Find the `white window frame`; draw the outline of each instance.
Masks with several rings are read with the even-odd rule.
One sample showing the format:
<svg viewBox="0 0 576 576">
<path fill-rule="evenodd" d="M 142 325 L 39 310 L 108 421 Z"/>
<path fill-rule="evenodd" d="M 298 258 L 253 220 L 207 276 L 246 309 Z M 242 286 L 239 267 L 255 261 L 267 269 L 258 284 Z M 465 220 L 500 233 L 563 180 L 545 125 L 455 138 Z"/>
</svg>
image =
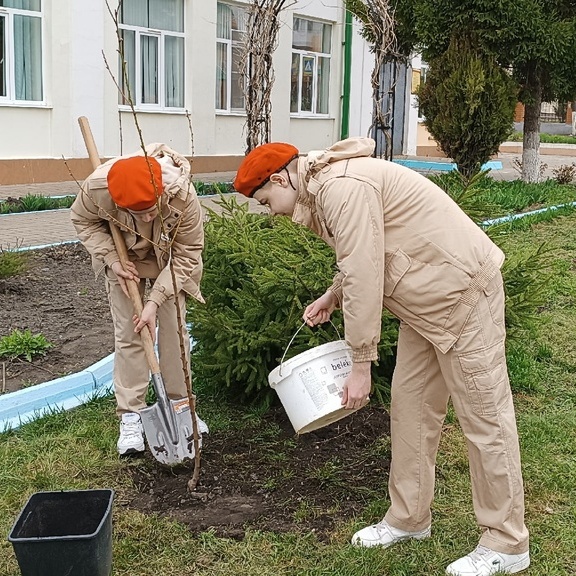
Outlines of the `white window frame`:
<svg viewBox="0 0 576 576">
<path fill-rule="evenodd" d="M 232 38 L 232 33 L 234 29 L 231 29 L 230 39 L 222 38 L 218 37 L 218 30 L 216 37 L 216 45 L 218 49 L 218 44 L 222 44 L 226 46 L 226 102 L 227 104 L 226 108 L 220 108 L 216 107 L 216 114 L 245 115 L 246 112 L 245 105 L 241 108 L 234 108 L 231 106 L 232 94 L 232 68 L 233 48 L 242 44 L 241 41 L 234 41 Z M 230 2 L 217 2 L 217 4 L 224 4 L 238 9 L 242 9 L 247 17 L 247 7 Z"/>
<path fill-rule="evenodd" d="M 41 107 L 46 106 L 45 71 L 45 42 L 44 19 L 44 0 L 40 4 L 41 8 L 40 11 L 19 9 L 0 6 L 0 18 L 4 18 L 5 22 L 5 38 L 6 48 L 5 75 L 7 91 L 6 96 L 0 95 L 0 106 L 29 107 Z M 16 86 L 14 35 L 14 16 L 17 15 L 39 18 L 41 26 L 41 53 L 40 72 L 42 96 L 42 100 L 25 100 L 17 99 L 15 94 Z"/>
<path fill-rule="evenodd" d="M 291 53 L 291 62 L 294 54 L 299 55 L 298 99 L 298 112 L 290 111 L 291 117 L 322 118 L 330 118 L 330 82 L 333 70 L 332 63 L 332 53 L 326 53 L 295 49 L 292 44 Z M 318 90 L 318 67 L 320 58 L 325 58 L 329 60 L 330 77 L 328 83 L 328 112 L 324 113 L 316 112 L 317 108 Z M 305 111 L 301 110 L 302 102 L 302 80 L 304 71 L 303 66 L 304 58 L 313 58 L 314 64 L 313 69 L 313 82 L 311 111 Z M 331 34 L 330 43 L 331 51 L 333 44 L 333 33 L 334 27 L 333 23 L 303 16 L 294 15 L 294 19 L 298 19 L 316 22 L 323 25 L 329 25 Z"/>
<path fill-rule="evenodd" d="M 134 73 L 135 94 L 131 92 L 134 107 L 136 111 L 164 112 L 185 112 L 186 92 L 186 3 L 184 0 L 183 4 L 184 14 L 184 32 L 178 32 L 169 30 L 157 29 L 120 23 L 118 25 L 119 29 L 134 32 L 135 40 Z M 182 80 L 184 87 L 183 106 L 166 106 L 166 92 L 165 43 L 167 36 L 183 38 L 184 44 L 184 63 Z M 142 103 L 142 83 L 141 40 L 142 36 L 158 37 L 158 59 L 157 63 L 158 75 L 158 103 Z M 123 78 L 123 71 L 119 69 L 120 87 L 128 83 L 128 79 Z M 119 109 L 123 111 L 131 110 L 130 105 L 119 103 Z M 129 66 L 128 61 L 125 66 Z"/>
</svg>

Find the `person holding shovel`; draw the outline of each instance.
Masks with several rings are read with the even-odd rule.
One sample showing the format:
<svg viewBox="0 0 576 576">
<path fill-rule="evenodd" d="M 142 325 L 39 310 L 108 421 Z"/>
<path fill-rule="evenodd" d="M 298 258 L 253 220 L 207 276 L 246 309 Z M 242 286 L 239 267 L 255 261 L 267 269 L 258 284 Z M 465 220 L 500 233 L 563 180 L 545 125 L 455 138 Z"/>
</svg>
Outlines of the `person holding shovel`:
<svg viewBox="0 0 576 576">
<path fill-rule="evenodd" d="M 243 161 L 234 180 L 235 190 L 268 206 L 272 215 L 286 215 L 320 235 L 335 250 L 339 272 L 325 293 L 305 308 L 303 319 L 311 326 L 327 321 L 335 308 L 342 308 L 346 339 L 352 350 L 353 368 L 345 383 L 342 404 L 351 409 L 364 405 L 371 389 L 370 363 L 377 359 L 383 306 L 400 319 L 396 369 L 392 378 L 390 411 L 392 458 L 389 482 L 390 506 L 383 520 L 353 534 L 353 545 L 386 547 L 408 539 L 423 539 L 430 536 L 436 460 L 442 426 L 450 396 L 467 442 L 474 509 L 482 533 L 477 549 L 448 565 L 445 573 L 460 576 L 486 576 L 498 573 L 516 573 L 529 566 L 529 536 L 524 521 L 524 499 L 517 428 L 505 357 L 504 292 L 500 269 L 505 255 L 445 192 L 425 177 L 405 167 L 373 157 L 375 142 L 366 138 L 353 138 L 338 142 L 326 150 L 301 156 L 294 146 L 284 143 L 270 143 L 254 148 Z"/>
<path fill-rule="evenodd" d="M 149 381 L 149 369 L 139 332 L 148 328 L 154 340 L 158 329 L 158 347 L 160 367 L 169 399 L 187 398 L 190 345 L 185 322 L 186 312 L 186 294 L 203 302 L 199 286 L 202 273 L 202 253 L 204 240 L 202 211 L 191 179 L 189 162 L 184 157 L 163 144 L 151 144 L 142 152 L 113 159 L 99 166 L 85 181 L 71 209 L 71 219 L 80 240 L 91 256 L 96 277 L 103 272 L 113 321 L 115 338 L 114 387 L 118 414 L 121 421 L 117 448 L 120 456 L 144 451 L 144 436 L 139 411 L 144 408 Z M 130 262 L 123 268 L 109 228 L 109 222 L 119 226 L 125 241 Z M 136 317 L 126 286 L 128 279 L 138 282 L 140 293 L 145 299 L 141 315 Z M 182 353 L 186 358 L 184 371 Z"/>
</svg>

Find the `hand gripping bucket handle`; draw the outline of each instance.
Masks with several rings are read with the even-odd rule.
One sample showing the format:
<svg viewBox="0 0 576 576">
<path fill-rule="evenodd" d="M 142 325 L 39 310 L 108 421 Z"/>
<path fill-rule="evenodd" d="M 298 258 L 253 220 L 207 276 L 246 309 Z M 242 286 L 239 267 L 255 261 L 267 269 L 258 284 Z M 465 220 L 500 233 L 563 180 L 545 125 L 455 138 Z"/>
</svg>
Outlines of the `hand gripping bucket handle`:
<svg viewBox="0 0 576 576">
<path fill-rule="evenodd" d="M 296 337 L 303 327 L 307 325 L 305 320 L 299 327 L 293 335 L 284 351 L 280 364 L 278 373 L 281 378 L 282 376 L 282 366 L 284 362 L 284 359 L 292 343 Z M 330 323 L 335 330 L 337 334 L 339 339 L 341 340 L 341 336 L 337 328 L 331 320 L 329 320 Z"/>
</svg>

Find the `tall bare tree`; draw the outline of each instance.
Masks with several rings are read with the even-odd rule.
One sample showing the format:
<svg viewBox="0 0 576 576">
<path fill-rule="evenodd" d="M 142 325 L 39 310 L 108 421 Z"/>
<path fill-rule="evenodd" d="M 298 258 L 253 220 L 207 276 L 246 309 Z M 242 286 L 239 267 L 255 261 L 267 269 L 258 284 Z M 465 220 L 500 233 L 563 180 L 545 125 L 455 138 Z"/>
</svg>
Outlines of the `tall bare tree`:
<svg viewBox="0 0 576 576">
<path fill-rule="evenodd" d="M 373 98 L 373 114 L 369 133 L 375 135 L 379 130 L 385 137 L 385 146 L 381 152 L 386 158 L 390 158 L 392 154 L 392 135 L 394 98 L 389 96 L 394 92 L 397 78 L 393 78 L 387 87 L 383 81 L 384 69 L 387 63 L 393 63 L 406 60 L 399 50 L 395 30 L 395 24 L 394 9 L 390 0 L 345 0 L 345 6 L 362 24 L 362 35 L 370 45 L 370 49 L 375 58 L 374 65 L 371 75 L 371 82 Z M 395 70 L 394 66 L 390 69 Z"/>
<path fill-rule="evenodd" d="M 273 64 L 273 54 L 277 47 L 280 26 L 279 15 L 284 9 L 295 4 L 295 0 L 252 0 L 248 8 L 247 27 L 245 38 L 243 55 L 240 62 L 240 69 L 241 75 L 244 80 L 244 91 L 247 120 L 246 125 L 246 153 L 250 152 L 254 147 L 270 141 L 271 125 L 271 94 L 275 78 Z"/>
</svg>

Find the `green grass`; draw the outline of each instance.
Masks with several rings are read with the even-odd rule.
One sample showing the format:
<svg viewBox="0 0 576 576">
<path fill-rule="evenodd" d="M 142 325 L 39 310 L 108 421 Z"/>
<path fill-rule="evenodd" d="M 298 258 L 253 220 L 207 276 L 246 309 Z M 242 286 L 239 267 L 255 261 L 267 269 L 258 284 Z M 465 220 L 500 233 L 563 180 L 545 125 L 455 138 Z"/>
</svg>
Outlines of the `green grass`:
<svg viewBox="0 0 576 576">
<path fill-rule="evenodd" d="M 576 201 L 576 186 L 565 184 L 559 184 L 552 179 L 539 184 L 528 184 L 520 180 L 506 181 L 496 181 L 486 177 L 480 181 L 479 188 L 482 192 L 482 201 L 497 204 L 507 214 L 521 212 L 545 206 L 557 205 Z"/>
<path fill-rule="evenodd" d="M 570 144 L 576 144 L 576 137 L 572 136 L 551 134 L 545 133 L 540 133 L 540 139 L 541 143 L 547 143 Z M 508 139 L 508 141 L 519 142 L 523 141 L 523 132 L 514 132 Z"/>
<path fill-rule="evenodd" d="M 76 197 L 72 195 L 59 198 L 39 195 L 29 194 L 20 198 L 9 198 L 0 202 L 0 214 L 7 214 L 29 212 L 70 208 Z M 220 182 L 208 183 L 198 181 L 193 183 L 199 196 L 224 194 L 234 192 L 231 183 Z"/>
<path fill-rule="evenodd" d="M 430 179 L 446 191 L 451 197 L 455 199 L 471 218 L 478 222 L 485 220 L 538 209 L 546 207 L 568 204 L 576 201 L 576 186 L 569 184 L 560 184 L 553 179 L 537 184 L 526 183 L 521 180 L 503 181 L 494 180 L 488 173 L 480 173 L 468 182 L 457 172 L 432 175 Z M 529 225 L 535 224 L 533 219 Z"/>
<path fill-rule="evenodd" d="M 447 417 L 439 455 L 432 539 L 420 542 L 407 542 L 386 550 L 353 548 L 348 544 L 351 534 L 364 524 L 379 520 L 387 508 L 386 479 L 382 477 L 382 497 L 372 496 L 364 511 L 356 518 L 338 521 L 328 540 L 319 540 L 314 533 L 275 534 L 249 530 L 243 540 L 219 538 L 209 531 L 193 538 L 185 526 L 171 520 L 137 512 L 125 505 L 130 485 L 129 475 L 121 473 L 127 466 L 139 466 L 137 461 L 120 462 L 115 454 L 116 426 L 113 401 L 109 398 L 94 401 L 73 411 L 51 415 L 0 437 L 0 533 L 7 534 L 18 512 L 32 493 L 42 490 L 110 487 L 116 491 L 114 514 L 114 576 L 191 576 L 279 576 L 431 576 L 443 574 L 445 565 L 475 547 L 479 534 L 472 511 L 465 442 L 452 412 Z M 553 275 L 547 289 L 547 305 L 540 311 L 540 321 L 534 333 L 509 349 L 509 371 L 517 392 L 515 400 L 521 442 L 526 499 L 526 520 L 531 533 L 532 567 L 522 574 L 534 576 L 570 576 L 575 573 L 576 559 L 576 349 L 573 338 L 576 333 L 576 214 L 567 215 L 514 232 L 504 238 L 504 248 L 510 257 L 528 253 L 543 242 L 549 246 L 549 266 Z M 219 399 L 199 398 L 199 411 L 214 431 L 258 425 L 260 413 L 228 406 Z M 13 576 L 19 574 L 10 543 L 0 538 L 0 575 Z M 274 453 L 272 441 L 274 430 L 262 428 L 255 440 L 271 457 L 280 458 L 281 446 Z M 338 462 L 336 454 L 328 466 L 318 467 L 315 474 L 330 491 Z M 295 520 L 314 518 L 320 512 L 310 502 L 302 502 L 295 513 Z M 374 456 L 389 456 L 389 443 L 386 437 L 374 449 Z"/>
</svg>

